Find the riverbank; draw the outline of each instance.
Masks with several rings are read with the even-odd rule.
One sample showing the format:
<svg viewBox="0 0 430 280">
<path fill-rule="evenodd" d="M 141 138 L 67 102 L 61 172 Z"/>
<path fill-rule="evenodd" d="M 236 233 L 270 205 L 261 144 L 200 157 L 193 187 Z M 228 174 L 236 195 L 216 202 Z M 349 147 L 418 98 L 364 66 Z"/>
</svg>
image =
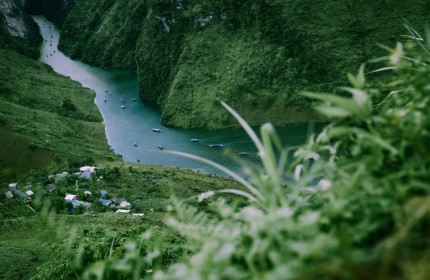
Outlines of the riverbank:
<svg viewBox="0 0 430 280">
<path fill-rule="evenodd" d="M 102 117 L 93 102 L 94 92 L 84 88 L 78 83 L 55 73 L 49 66 L 23 56 L 11 51 L 0 50 L 0 119 L 0 170 L 8 170 L 14 174 L 19 174 L 34 169 L 40 169 L 51 165 L 64 166 L 75 163 L 96 162 L 119 160 L 118 156 L 111 151 L 107 144 L 102 123 Z"/>
<path fill-rule="evenodd" d="M 220 171 L 195 161 L 161 152 L 157 145 L 163 146 L 167 150 L 174 150 L 191 153 L 217 162 L 238 172 L 242 168 L 222 152 L 227 149 L 233 153 L 248 152 L 251 156 L 247 158 L 255 163 L 258 159 L 255 146 L 241 128 L 233 128 L 215 131 L 204 129 L 181 129 L 169 127 L 160 124 L 162 114 L 159 107 L 153 102 L 142 102 L 139 97 L 137 76 L 127 70 L 103 69 L 91 66 L 79 61 L 71 59 L 58 50 L 57 46 L 60 39 L 60 30 L 43 17 L 34 17 L 40 28 L 44 41 L 40 48 L 41 55 L 40 60 L 49 65 L 57 72 L 79 82 L 85 87 L 89 88 L 96 92 L 95 102 L 102 114 L 107 139 L 114 152 L 120 154 L 124 161 L 143 164 L 156 164 L 166 166 L 175 166 L 197 170 L 209 173 L 221 174 Z M 297 125 L 285 126 L 276 128 L 280 137 L 285 145 L 295 145 L 304 143 L 308 134 L 322 126 L 303 123 Z M 224 149 L 215 149 L 209 145 L 214 143 L 220 143 L 224 144 Z M 152 128 L 160 128 L 162 133 L 153 133 Z M 295 111 L 294 116 L 299 117 L 301 112 Z M 191 139 L 200 139 L 192 143 Z M 224 110 L 224 114 L 228 115 L 228 111 Z M 281 115 L 282 109 L 277 112 Z M 254 127 L 258 131 L 260 127 Z"/>
</svg>

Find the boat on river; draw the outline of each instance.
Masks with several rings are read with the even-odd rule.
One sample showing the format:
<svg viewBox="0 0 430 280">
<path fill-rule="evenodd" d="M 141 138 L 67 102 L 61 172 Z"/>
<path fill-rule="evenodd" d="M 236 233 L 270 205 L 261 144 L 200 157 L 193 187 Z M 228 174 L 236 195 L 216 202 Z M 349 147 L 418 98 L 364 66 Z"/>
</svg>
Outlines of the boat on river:
<svg viewBox="0 0 430 280">
<path fill-rule="evenodd" d="M 214 143 L 216 144 L 211 144 L 208 146 L 213 147 L 222 147 L 225 145 L 218 143 Z"/>
<path fill-rule="evenodd" d="M 122 103 L 126 103 L 126 102 L 122 96 L 120 99 L 120 100 Z"/>
<path fill-rule="evenodd" d="M 120 107 L 123 109 L 127 108 L 123 105 Z"/>
<path fill-rule="evenodd" d="M 162 130 L 158 128 L 153 128 L 152 131 L 155 132 L 162 132 Z"/>
<path fill-rule="evenodd" d="M 160 150 L 164 150 L 164 147 L 160 145 L 157 145 L 157 146 Z"/>
<path fill-rule="evenodd" d="M 199 142 L 199 139 L 195 138 L 193 138 L 192 137 L 191 142 Z"/>
<path fill-rule="evenodd" d="M 137 143 L 135 142 L 133 143 L 135 147 L 137 147 Z"/>
<path fill-rule="evenodd" d="M 250 153 L 248 152 L 239 152 L 238 155 L 243 156 L 250 156 Z"/>
</svg>

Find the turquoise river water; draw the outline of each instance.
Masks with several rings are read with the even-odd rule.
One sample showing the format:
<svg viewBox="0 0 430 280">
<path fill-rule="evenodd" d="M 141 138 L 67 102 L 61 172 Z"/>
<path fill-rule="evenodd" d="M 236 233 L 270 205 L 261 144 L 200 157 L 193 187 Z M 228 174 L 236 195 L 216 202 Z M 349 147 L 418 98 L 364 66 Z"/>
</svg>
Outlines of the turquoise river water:
<svg viewBox="0 0 430 280">
<path fill-rule="evenodd" d="M 69 77 L 96 92 L 95 102 L 103 116 L 108 144 L 112 147 L 114 151 L 122 156 L 124 161 L 145 164 L 153 164 L 188 168 L 222 175 L 220 172 L 209 166 L 193 160 L 165 153 L 158 148 L 159 144 L 167 150 L 173 150 L 190 153 L 212 160 L 240 173 L 240 167 L 230 158 L 224 154 L 223 150 L 228 149 L 236 153 L 243 152 L 249 153 L 249 161 L 257 162 L 256 149 L 242 128 L 227 129 L 215 131 L 200 129 L 188 130 L 166 127 L 160 124 L 160 110 L 155 104 L 141 101 L 138 94 L 137 81 L 135 74 L 124 70 L 108 70 L 88 65 L 76 60 L 72 60 L 57 49 L 60 32 L 52 23 L 40 16 L 33 17 L 39 26 L 44 40 L 40 47 L 41 56 L 39 60 L 49 65 L 58 73 Z M 307 136 L 314 126 L 309 124 L 297 124 L 278 127 L 276 129 L 282 140 L 284 145 L 296 145 L 305 142 Z M 224 144 L 224 148 L 215 148 L 208 145 L 218 143 Z M 162 132 L 153 132 L 152 128 L 160 128 Z M 197 138 L 200 142 L 191 142 L 192 138 Z"/>
</svg>

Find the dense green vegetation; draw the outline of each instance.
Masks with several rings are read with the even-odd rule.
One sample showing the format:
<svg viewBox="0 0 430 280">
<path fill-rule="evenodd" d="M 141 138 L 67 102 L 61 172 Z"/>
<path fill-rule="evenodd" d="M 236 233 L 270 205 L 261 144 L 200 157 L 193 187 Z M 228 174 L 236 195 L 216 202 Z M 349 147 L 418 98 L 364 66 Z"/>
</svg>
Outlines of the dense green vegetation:
<svg viewBox="0 0 430 280">
<path fill-rule="evenodd" d="M 309 102 L 297 93 L 301 90 L 331 91 L 344 82 L 345 74 L 370 57 L 380 56 L 381 52 L 374 46 L 378 43 L 394 44 L 397 37 L 404 33 L 402 25 L 406 20 L 415 26 L 422 26 L 429 17 L 428 1 L 418 0 L 404 2 L 394 1 L 357 1 L 343 0 L 334 2 L 299 0 L 278 1 L 274 0 L 242 1 L 140 0 L 99 0 L 95 1 L 78 1 L 68 16 L 63 26 L 60 48 L 69 55 L 100 66 L 126 68 L 137 72 L 141 97 L 158 101 L 162 109 L 162 122 L 172 126 L 217 128 L 234 124 L 234 120 L 218 105 L 217 98 L 230 104 L 251 123 L 274 122 L 292 122 L 322 119 L 309 109 Z"/>
<path fill-rule="evenodd" d="M 142 227 L 127 233 L 123 243 L 116 241 L 116 234 L 102 240 L 104 251 L 93 247 L 97 231 L 88 232 L 92 237 L 84 239 L 82 235 L 73 235 L 58 248 L 71 251 L 67 258 L 77 272 L 84 270 L 83 279 L 208 279 L 427 279 L 429 274 L 429 203 L 430 133 L 429 110 L 430 37 L 423 39 L 409 27 L 411 41 L 397 44 L 386 57 L 377 60 L 383 63 L 378 71 L 390 71 L 377 86 L 367 83 L 366 78 L 377 73 L 365 75 L 363 65 L 356 75 L 347 75 L 352 86 L 341 88 L 345 96 L 307 92 L 303 96 L 324 100 L 315 108 L 332 121 L 320 134 L 311 136 L 307 143 L 295 149 L 294 157 L 287 159 L 289 147 L 283 148 L 271 124 L 262 125 L 260 141 L 244 120 L 228 106 L 224 105 L 241 123 L 257 146 L 264 168 L 255 170 L 248 166 L 251 181 L 242 180 L 243 188 L 235 190 L 237 195 L 248 199 L 248 203 L 235 203 L 225 200 L 223 190 L 206 192 L 198 197 L 199 204 L 173 199 L 166 220 L 166 236 L 160 233 L 160 228 L 156 225 L 152 228 Z M 43 269 L 54 279 L 59 277 L 57 264 Z M 89 267 L 82 260 L 83 256 L 96 262 Z"/>
<path fill-rule="evenodd" d="M 107 52 L 84 49 L 81 55 L 100 64 L 130 67 L 149 79 L 140 83 L 165 107 L 164 118 L 169 119 L 167 111 L 179 108 L 192 117 L 177 116 L 178 124 L 193 127 L 208 111 L 213 119 L 225 125 L 230 124 L 227 110 L 238 120 L 256 144 L 264 168 L 255 169 L 242 161 L 250 181 L 231 174 L 242 186 L 232 181 L 178 169 L 110 162 L 116 158 L 106 146 L 100 116 L 92 102 L 93 94 L 65 77 L 57 76 L 50 68 L 11 51 L 20 49 L 1 29 L 0 35 L 8 39 L 0 54 L 0 160 L 3 181 L 17 180 L 20 186 L 30 186 L 36 195 L 28 204 L 17 198 L 6 200 L 7 183 L 0 183 L 0 262 L 8 268 L 0 270 L 0 278 L 18 279 L 252 279 L 427 279 L 429 274 L 430 154 L 430 98 L 430 33 L 425 39 L 408 26 L 410 42 L 399 43 L 375 64 L 360 68 L 357 75 L 347 74 L 350 86 L 336 89 L 336 95 L 310 92 L 310 90 L 331 89 L 342 81 L 339 74 L 352 67 L 353 63 L 375 53 L 370 46 L 381 40 L 393 46 L 391 34 L 406 33 L 388 25 L 399 21 L 399 15 L 418 23 L 426 17 L 419 9 L 426 8 L 422 1 L 404 4 L 387 1 L 377 3 L 342 1 L 327 4 L 299 1 L 210 2 L 128 1 L 80 1 L 64 25 L 78 25 L 76 16 L 85 14 L 78 27 L 63 30 L 80 42 L 66 42 L 64 48 L 73 47 L 76 52 L 84 42 L 93 42 L 93 47 L 108 41 L 113 44 Z M 258 111 L 255 107 L 246 107 L 240 100 L 283 113 L 286 105 L 302 106 L 307 98 L 321 101 L 315 108 L 331 121 L 320 134 L 311 136 L 306 144 L 299 147 L 283 147 L 271 124 L 262 125 L 260 141 L 244 120 L 223 102 L 226 111 L 215 110 L 215 97 L 225 99 L 247 116 Z M 101 167 L 90 181 L 72 176 L 55 183 L 58 189 L 52 193 L 43 187 L 52 182 L 46 175 L 68 169 L 72 174 L 79 165 L 95 162 Z M 134 212 L 145 212 L 144 218 L 117 214 L 97 203 L 100 189 L 108 190 L 109 196 L 124 197 L 132 203 Z M 124 19 L 124 31 L 138 21 L 143 14 L 145 27 L 127 34 L 110 32 L 114 19 Z M 94 202 L 91 208 L 71 208 L 64 201 L 65 193 L 77 193 L 79 198 Z M 125 17 L 122 13 L 129 4 L 135 4 L 133 17 Z M 170 31 L 163 33 L 161 15 L 169 20 Z M 299 87 L 309 90 L 300 96 L 288 96 Z M 124 56 L 107 55 L 123 45 Z M 212 14 L 212 21 L 203 26 L 198 20 Z M 50 170 L 27 171 L 50 165 Z M 207 99 L 198 99 L 199 91 L 204 91 Z M 91 190 L 93 197 L 85 197 L 83 190 Z M 136 55 L 124 46 L 136 46 Z M 277 71 L 290 71 L 283 78 Z M 99 13 L 91 18 L 97 3 Z M 268 61 L 279 67 L 267 67 Z"/>
<path fill-rule="evenodd" d="M 79 161 L 82 165 L 88 158 L 89 162 L 118 159 L 110 150 L 106 142 L 103 125 L 101 124 L 102 118 L 93 101 L 95 95 L 92 91 L 82 88 L 78 83 L 57 74 L 48 66 L 25 57 L 11 51 L 0 50 L 0 147 L 0 171 L 6 169 L 17 173 L 54 164 L 66 166 L 68 162 Z"/>
<path fill-rule="evenodd" d="M 195 197 L 202 192 L 239 186 L 234 181 L 206 175 L 189 170 L 156 166 L 147 166 L 119 163 L 112 163 L 99 168 L 90 180 L 71 176 L 55 182 L 47 177 L 48 173 L 44 170 L 31 172 L 18 178 L 18 189 L 24 191 L 27 185 L 34 193 L 29 204 L 16 197 L 7 201 L 3 194 L 8 190 L 7 184 L 0 184 L 0 252 L 2 263 L 9 268 L 0 271 L 0 279 L 60 279 L 60 274 L 68 279 L 74 278 L 73 263 L 68 262 L 71 255 L 66 251 L 71 249 L 67 238 L 73 231 L 76 235 L 76 249 L 81 245 L 86 245 L 86 263 L 106 258 L 113 238 L 115 239 L 115 255 L 122 255 L 123 250 L 121 246 L 132 237 L 150 227 L 155 227 L 165 233 L 169 232 L 163 221 L 170 197 L 175 196 L 194 205 L 198 204 Z M 113 213 L 118 209 L 101 206 L 100 201 L 100 190 L 107 190 L 106 199 L 116 197 L 124 198 L 131 203 L 133 213 L 144 213 L 145 217 L 135 217 L 128 214 Z M 78 198 L 94 204 L 88 209 L 79 207 L 70 212 L 71 205 L 63 201 L 67 193 L 78 194 Z M 49 183 L 57 185 L 57 190 L 49 193 L 44 187 Z M 78 170 L 71 168 L 67 170 L 72 174 Z M 92 195 L 85 195 L 83 191 L 91 191 Z M 82 274 L 83 268 L 77 267 L 78 272 Z M 64 171 L 58 168 L 57 172 Z"/>
<path fill-rule="evenodd" d="M 38 51 L 26 40 L 10 36 L 2 20 L 0 27 L 0 152 L 0 260 L 3 268 L 0 272 L 0 279 L 56 279 L 60 276 L 73 278 L 85 270 L 68 261 L 80 244 L 86 244 L 84 261 L 88 263 L 105 258 L 110 249 L 115 248 L 115 255 L 122 255 L 122 247 L 129 238 L 146 228 L 157 227 L 163 236 L 171 235 L 174 242 L 178 241 L 177 235 L 167 229 L 163 221 L 169 200 L 172 195 L 196 205 L 195 195 L 210 190 L 238 186 L 233 181 L 177 168 L 126 164 L 112 161 L 120 159 L 107 147 L 101 116 L 93 101 L 94 93 L 68 78 L 57 74 L 48 66 L 28 58 L 38 56 Z M 101 206 L 99 199 L 101 189 L 108 190 L 107 198 L 122 197 L 132 203 L 132 211 L 144 213 L 144 218 L 112 213 L 117 210 Z M 83 164 L 96 164 L 100 167 L 91 180 L 71 176 L 57 182 L 47 178 L 49 174 L 59 173 L 66 170 L 73 174 Z M 15 193 L 13 198 L 7 199 L 8 183 L 18 182 L 18 192 L 33 191 L 32 199 L 26 202 Z M 78 207 L 70 212 L 71 205 L 65 202 L 64 198 L 67 193 L 77 194 L 77 198 L 92 203 L 91 208 Z M 76 247 L 70 247 L 69 237 L 74 231 L 79 238 Z M 53 183 L 58 188 L 50 193 L 44 186 Z M 166 255 L 163 262 L 170 263 L 175 259 Z M 173 243 L 172 253 L 181 249 Z M 85 190 L 92 191 L 92 196 L 84 195 Z M 114 237 L 115 242 L 105 247 L 105 241 L 111 242 Z"/>
</svg>

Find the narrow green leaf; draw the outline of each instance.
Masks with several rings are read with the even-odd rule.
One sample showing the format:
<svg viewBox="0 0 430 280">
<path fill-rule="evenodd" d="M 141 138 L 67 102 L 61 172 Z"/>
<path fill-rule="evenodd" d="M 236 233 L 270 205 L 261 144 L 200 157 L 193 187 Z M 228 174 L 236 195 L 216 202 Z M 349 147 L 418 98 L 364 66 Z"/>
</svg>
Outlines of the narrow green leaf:
<svg viewBox="0 0 430 280">
<path fill-rule="evenodd" d="M 251 195 L 246 192 L 234 189 L 225 189 L 218 192 L 225 193 L 229 193 L 239 195 L 244 197 L 250 200 L 251 201 L 256 201 L 256 199 L 255 197 Z"/>
<path fill-rule="evenodd" d="M 264 151 L 263 164 L 268 174 L 276 188 L 278 187 L 280 182 L 280 178 L 276 164 L 276 158 L 273 149 L 273 145 L 271 140 L 274 133 L 274 129 L 271 124 L 265 123 L 261 128 L 261 134 L 263 142 Z"/>
<path fill-rule="evenodd" d="M 354 74 L 348 73 L 347 75 L 350 82 L 354 87 L 360 89 L 364 88 L 365 84 L 364 69 L 364 64 L 362 64 L 359 69 L 357 76 L 352 75 Z"/>
<path fill-rule="evenodd" d="M 225 103 L 221 101 L 222 106 L 229 111 L 232 115 L 239 123 L 243 128 L 254 143 L 260 154 L 264 149 L 262 144 L 258 137 L 253 130 L 245 120 L 233 109 Z"/>
<path fill-rule="evenodd" d="M 383 67 L 372 71 L 369 73 L 374 73 L 386 71 L 390 70 L 394 70 L 396 68 L 393 66 L 389 66 L 387 67 Z"/>
<path fill-rule="evenodd" d="M 351 115 L 350 112 L 347 111 L 341 108 L 332 107 L 330 106 L 321 105 L 319 106 L 315 106 L 315 109 L 324 115 L 330 118 L 335 117 L 347 117 Z"/>
<path fill-rule="evenodd" d="M 202 157 L 201 157 L 187 153 L 175 151 L 165 151 L 165 153 L 167 153 L 176 155 L 196 160 L 207 164 L 221 171 L 230 176 L 234 179 L 240 183 L 245 187 L 261 201 L 264 201 L 264 197 L 260 194 L 258 190 L 256 189 L 250 184 L 242 177 L 238 174 L 231 170 L 217 163 Z"/>
<path fill-rule="evenodd" d="M 323 109 L 324 112 L 328 112 L 332 111 L 332 114 L 339 114 L 339 116 L 344 115 L 347 111 L 349 116 L 351 114 L 353 115 L 357 115 L 360 111 L 359 107 L 352 99 L 338 96 L 331 94 L 322 94 L 324 93 L 319 94 L 308 92 L 303 92 L 302 95 L 316 99 L 331 103 L 336 106 L 334 106 L 331 111 L 328 107 Z"/>
<path fill-rule="evenodd" d="M 353 95 L 353 99 L 360 105 L 369 105 L 369 101 L 370 99 L 368 94 L 364 91 L 360 89 L 347 87 L 342 87 L 342 89 L 352 94 Z"/>
</svg>

